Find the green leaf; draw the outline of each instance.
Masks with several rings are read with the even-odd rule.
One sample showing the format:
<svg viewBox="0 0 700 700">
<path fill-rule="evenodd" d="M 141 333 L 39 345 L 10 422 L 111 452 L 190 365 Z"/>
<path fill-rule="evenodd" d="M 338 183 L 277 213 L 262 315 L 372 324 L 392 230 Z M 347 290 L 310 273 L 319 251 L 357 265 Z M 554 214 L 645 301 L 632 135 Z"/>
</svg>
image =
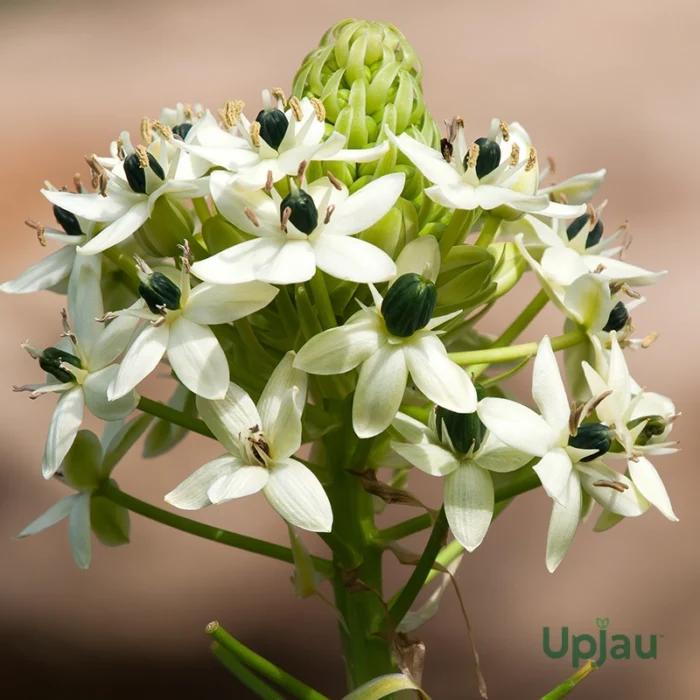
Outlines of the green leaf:
<svg viewBox="0 0 700 700">
<path fill-rule="evenodd" d="M 430 698 L 418 685 L 407 676 L 403 674 L 390 674 L 373 679 L 363 685 L 345 697 L 343 700 L 378 700 L 401 690 L 416 690 L 423 700 L 430 700 Z"/>
</svg>

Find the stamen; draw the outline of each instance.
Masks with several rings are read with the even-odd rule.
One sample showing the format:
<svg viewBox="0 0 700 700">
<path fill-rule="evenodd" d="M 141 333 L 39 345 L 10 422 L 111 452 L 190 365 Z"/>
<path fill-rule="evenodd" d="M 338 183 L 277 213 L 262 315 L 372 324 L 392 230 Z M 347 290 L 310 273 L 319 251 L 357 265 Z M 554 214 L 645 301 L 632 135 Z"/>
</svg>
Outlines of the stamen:
<svg viewBox="0 0 700 700">
<path fill-rule="evenodd" d="M 601 487 L 609 488 L 614 490 L 620 493 L 624 493 L 629 487 L 628 485 L 620 482 L 616 482 L 604 480 L 600 480 L 593 483 L 594 486 Z"/>
<path fill-rule="evenodd" d="M 254 147 L 259 148 L 261 143 L 261 139 L 260 134 L 261 126 L 259 122 L 255 121 L 250 124 L 249 131 L 252 142 Z"/>
<path fill-rule="evenodd" d="M 335 209 L 335 205 L 329 205 L 326 211 L 326 215 L 324 219 L 324 224 L 328 224 Z"/>
<path fill-rule="evenodd" d="M 193 118 L 193 109 L 191 104 L 185 103 L 183 106 L 183 116 L 186 121 L 191 122 Z"/>
<path fill-rule="evenodd" d="M 32 358 L 37 360 L 44 356 L 42 352 L 30 344 L 28 339 L 20 344 L 21 348 L 25 350 Z"/>
<path fill-rule="evenodd" d="M 327 176 L 332 185 L 334 186 L 336 190 L 342 191 L 343 186 L 340 180 L 339 180 L 333 175 L 331 171 L 327 171 Z"/>
<path fill-rule="evenodd" d="M 185 239 L 182 244 L 178 244 L 177 247 L 182 251 L 182 255 L 180 259 L 184 270 L 189 274 L 191 270 L 190 262 L 194 260 L 194 256 L 191 251 L 189 243 L 187 239 Z"/>
<path fill-rule="evenodd" d="M 519 161 L 520 157 L 520 149 L 517 143 L 513 143 L 512 147 L 509 161 L 509 165 L 512 167 L 517 165 Z"/>
<path fill-rule="evenodd" d="M 297 178 L 300 184 L 301 184 L 302 181 L 306 170 L 308 166 L 308 161 L 305 160 L 300 163 L 297 174 Z"/>
<path fill-rule="evenodd" d="M 266 183 L 264 187 L 265 191 L 269 193 L 272 189 L 274 185 L 274 181 L 273 174 L 271 170 L 268 170 L 267 175 Z"/>
<path fill-rule="evenodd" d="M 510 136 L 507 124 L 503 121 L 501 120 L 499 123 L 500 130 L 504 141 L 507 142 L 510 140 Z"/>
<path fill-rule="evenodd" d="M 325 122 L 326 115 L 326 111 L 323 102 L 316 98 L 313 98 L 310 100 L 315 112 L 317 120 L 322 123 Z"/>
<path fill-rule="evenodd" d="M 161 327 L 165 322 L 166 320 L 166 313 L 168 312 L 162 311 L 163 315 L 161 317 L 154 321 L 152 321 L 152 326 L 155 328 Z M 159 312 L 161 309 L 165 309 L 165 308 L 164 304 L 163 306 L 158 306 Z"/>
<path fill-rule="evenodd" d="M 568 197 L 565 192 L 561 192 L 558 194 L 559 200 L 560 202 L 564 204 L 568 204 L 569 200 L 568 201 Z"/>
<path fill-rule="evenodd" d="M 249 208 L 245 208 L 244 213 L 250 220 L 252 222 L 254 226 L 259 227 L 260 225 L 258 218 L 256 216 L 253 211 Z"/>
<path fill-rule="evenodd" d="M 95 154 L 92 154 L 88 156 L 86 154 L 85 159 L 91 171 L 91 186 L 100 193 L 101 196 L 106 197 L 106 192 L 108 180 L 105 170 L 97 161 Z"/>
<path fill-rule="evenodd" d="M 448 135 L 448 138 L 443 138 L 440 143 L 442 156 L 447 163 L 451 163 L 454 149 Z"/>
<path fill-rule="evenodd" d="M 658 339 L 659 335 L 658 331 L 652 331 L 649 335 L 645 337 L 641 344 L 642 349 L 646 349 L 649 347 Z"/>
<path fill-rule="evenodd" d="M 550 156 L 547 157 L 547 158 L 549 169 L 549 175 L 554 175 L 556 171 L 556 163 L 554 159 Z"/>
<path fill-rule="evenodd" d="M 140 145 L 135 148 L 135 152 L 137 156 L 140 167 L 144 169 L 149 167 L 149 163 L 148 154 L 146 147 L 142 145 Z"/>
<path fill-rule="evenodd" d="M 292 111 L 297 122 L 302 121 L 303 117 L 303 112 L 299 101 L 297 97 L 292 97 L 289 99 L 288 106 Z"/>
<path fill-rule="evenodd" d="M 105 323 L 109 321 L 113 320 L 119 316 L 116 313 L 112 312 L 106 312 L 102 317 L 96 318 L 95 319 L 96 322 L 101 323 Z"/>
<path fill-rule="evenodd" d="M 218 110 L 224 124 L 228 130 L 232 129 L 236 124 L 242 112 L 244 105 L 243 101 L 232 101 L 230 100 L 225 102 L 223 109 Z"/>
<path fill-rule="evenodd" d="M 36 391 L 36 386 L 29 385 L 25 385 L 19 386 L 13 385 L 13 392 L 19 393 L 24 392 L 31 392 L 28 398 L 34 400 L 38 398 L 41 394 Z"/>
<path fill-rule="evenodd" d="M 151 129 L 157 132 L 164 138 L 169 141 L 173 139 L 173 133 L 171 128 L 159 121 L 155 121 L 151 123 Z"/>
<path fill-rule="evenodd" d="M 468 169 L 475 168 L 478 158 L 480 149 L 477 143 L 472 143 L 468 151 L 467 159 L 467 163 Z"/>
<path fill-rule="evenodd" d="M 598 221 L 596 209 L 588 202 L 587 207 L 588 221 L 589 229 L 593 229 Z"/>
<path fill-rule="evenodd" d="M 126 156 L 124 149 L 124 144 L 121 136 L 117 138 L 116 143 L 117 156 L 120 160 L 124 160 Z"/>
<path fill-rule="evenodd" d="M 147 145 L 151 145 L 153 138 L 152 139 L 151 129 L 152 125 L 150 120 L 146 116 L 141 121 L 140 126 L 141 140 Z"/>
<path fill-rule="evenodd" d="M 80 173 L 76 173 L 73 177 L 73 182 L 74 188 L 78 194 L 83 193 L 85 189 L 83 185 Z"/>
<path fill-rule="evenodd" d="M 572 402 L 571 406 L 571 410 L 569 420 L 569 432 L 572 437 L 576 436 L 578 431 L 578 427 L 581 421 L 581 416 L 585 407 L 583 404 L 578 406 Z"/>
<path fill-rule="evenodd" d="M 594 269 L 593 273 L 595 274 L 599 274 L 603 272 L 606 268 L 607 267 L 603 264 L 601 263 Z"/>
<path fill-rule="evenodd" d="M 64 331 L 64 335 L 68 337 L 75 338 L 75 337 L 69 324 L 66 310 L 65 308 L 60 311 L 62 327 Z"/>
<path fill-rule="evenodd" d="M 279 87 L 277 88 L 272 88 L 270 92 L 276 99 L 281 100 L 282 104 L 286 109 L 287 102 L 284 91 Z"/>
<path fill-rule="evenodd" d="M 45 229 L 43 225 L 31 219 L 27 219 L 24 223 L 29 227 L 36 231 L 38 241 L 42 247 L 46 247 Z"/>
<path fill-rule="evenodd" d="M 525 172 L 530 172 L 534 168 L 537 163 L 537 153 L 535 148 L 531 147 L 528 154 L 528 158 L 527 162 L 525 166 Z"/>
<path fill-rule="evenodd" d="M 285 207 L 282 213 L 281 220 L 281 230 L 287 232 L 287 224 L 291 215 L 292 211 L 291 207 Z"/>
<path fill-rule="evenodd" d="M 157 304 L 155 306 L 159 313 L 164 317 L 167 315 L 167 310 L 168 312 L 167 306 L 164 304 Z M 160 321 L 160 319 L 157 320 Z"/>
<path fill-rule="evenodd" d="M 465 121 L 463 117 L 461 116 L 456 116 L 453 121 L 455 132 L 455 137 L 456 135 L 456 130 L 461 128 L 462 129 L 466 128 L 465 127 Z"/>
<path fill-rule="evenodd" d="M 589 402 L 586 406 L 586 417 L 591 416 L 597 408 L 602 402 L 604 400 L 614 392 L 612 390 L 608 390 L 594 399 Z"/>
</svg>

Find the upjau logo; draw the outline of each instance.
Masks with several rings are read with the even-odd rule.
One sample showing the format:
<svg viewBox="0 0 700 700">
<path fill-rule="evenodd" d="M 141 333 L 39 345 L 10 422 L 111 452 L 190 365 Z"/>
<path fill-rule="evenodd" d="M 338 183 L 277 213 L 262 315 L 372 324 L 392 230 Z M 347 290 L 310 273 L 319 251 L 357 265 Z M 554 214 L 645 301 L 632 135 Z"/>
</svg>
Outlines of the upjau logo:
<svg viewBox="0 0 700 700">
<path fill-rule="evenodd" d="M 630 660 L 633 655 L 644 660 L 657 658 L 658 640 L 664 636 L 655 634 L 646 636 L 639 634 L 631 636 L 623 634 L 612 634 L 608 638 L 608 628 L 610 624 L 610 618 L 596 618 L 596 625 L 598 629 L 597 637 L 591 634 L 570 635 L 568 627 L 562 627 L 559 633 L 553 633 L 548 626 L 543 628 L 542 644 L 545 655 L 553 659 L 560 659 L 566 657 L 570 649 L 572 665 L 575 669 L 582 661 L 593 660 L 599 666 L 603 665 L 609 657 L 614 660 Z"/>
</svg>

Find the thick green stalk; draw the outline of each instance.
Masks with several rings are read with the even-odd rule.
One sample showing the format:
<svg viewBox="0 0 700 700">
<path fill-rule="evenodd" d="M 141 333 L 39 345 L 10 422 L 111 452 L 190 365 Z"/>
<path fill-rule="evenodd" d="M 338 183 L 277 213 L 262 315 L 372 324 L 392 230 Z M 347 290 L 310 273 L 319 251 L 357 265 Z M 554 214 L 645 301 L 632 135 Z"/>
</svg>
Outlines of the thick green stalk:
<svg viewBox="0 0 700 700">
<path fill-rule="evenodd" d="M 125 283 L 133 292 L 137 293 L 140 281 L 136 272 L 136 267 L 133 258 L 127 255 L 116 246 L 114 246 L 103 251 L 103 255 L 126 275 Z"/>
<path fill-rule="evenodd" d="M 489 349 L 507 347 L 514 342 L 544 308 L 548 302 L 549 298 L 544 290 L 540 291 L 522 312 L 501 335 L 500 337 L 495 340 Z M 475 378 L 479 376 L 487 369 L 489 365 L 485 364 L 473 365 L 469 368 Z"/>
<path fill-rule="evenodd" d="M 584 679 L 593 671 L 600 667 L 594 662 L 589 660 L 586 664 L 575 673 L 566 681 L 550 692 L 541 698 L 541 700 L 559 700 L 567 695 Z"/>
<path fill-rule="evenodd" d="M 227 651 L 248 667 L 266 677 L 277 685 L 301 700 L 329 700 L 328 698 L 284 671 L 271 662 L 251 650 L 229 634 L 215 621 L 206 626 L 206 632 Z"/>
<path fill-rule="evenodd" d="M 173 424 L 210 438 L 214 438 L 212 433 L 203 421 L 187 414 L 163 403 L 144 397 L 140 397 L 137 408 L 141 411 L 162 419 Z"/>
<path fill-rule="evenodd" d="M 449 358 L 459 365 L 475 365 L 480 364 L 503 363 L 536 355 L 539 345 L 538 341 L 507 347 L 449 353 Z M 585 333 L 579 330 L 575 330 L 550 339 L 554 352 L 572 347 L 584 341 L 587 337 Z"/>
<path fill-rule="evenodd" d="M 313 295 L 315 304 L 318 311 L 319 317 L 324 329 L 328 329 L 337 326 L 337 322 L 327 287 L 321 270 L 317 269 L 316 272 L 309 282 L 310 289 Z"/>
<path fill-rule="evenodd" d="M 293 553 L 290 548 L 200 523 L 159 508 L 136 498 L 122 491 L 112 482 L 104 482 L 95 493 L 131 511 L 152 520 L 189 534 L 239 549 L 255 553 L 288 563 L 294 563 Z M 330 574 L 332 570 L 328 560 L 318 557 L 312 557 L 316 569 L 325 574 Z"/>
<path fill-rule="evenodd" d="M 501 224 L 501 219 L 491 215 L 488 215 L 485 220 L 481 231 L 475 243 L 476 246 L 485 248 L 492 244 L 495 239 Z"/>
<path fill-rule="evenodd" d="M 443 261 L 454 245 L 461 243 L 467 235 L 479 215 L 480 211 L 460 210 L 454 210 L 451 220 L 440 238 L 439 247 Z"/>
<path fill-rule="evenodd" d="M 199 197 L 192 200 L 196 214 L 199 219 L 202 224 L 211 217 L 211 214 L 205 197 Z"/>
<path fill-rule="evenodd" d="M 243 664 L 238 660 L 236 656 L 230 653 L 217 642 L 213 642 L 211 646 L 212 652 L 225 668 L 231 672 L 237 679 L 257 696 L 263 700 L 284 700 L 284 698 L 266 683 L 259 678 Z"/>
</svg>

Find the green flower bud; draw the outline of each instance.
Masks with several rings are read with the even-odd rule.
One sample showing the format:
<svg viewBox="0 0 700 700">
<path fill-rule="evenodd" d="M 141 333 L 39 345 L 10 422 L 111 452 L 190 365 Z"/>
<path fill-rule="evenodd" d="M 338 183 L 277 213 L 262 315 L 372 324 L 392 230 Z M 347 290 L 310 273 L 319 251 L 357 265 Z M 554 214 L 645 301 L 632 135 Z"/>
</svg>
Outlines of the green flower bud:
<svg viewBox="0 0 700 700">
<path fill-rule="evenodd" d="M 216 214 L 205 221 L 202 225 L 202 236 L 207 248 L 208 252 L 212 255 L 216 254 L 248 239 L 245 236 L 239 229 L 229 222 L 221 214 Z"/>
<path fill-rule="evenodd" d="M 590 214 L 585 213 L 572 221 L 569 225 L 566 230 L 568 240 L 573 240 L 590 220 Z M 604 230 L 602 220 L 598 219 L 595 224 L 588 233 L 586 239 L 585 248 L 589 248 L 599 243 L 603 235 Z"/>
<path fill-rule="evenodd" d="M 472 245 L 457 245 L 451 249 L 444 261 L 436 283 L 438 294 L 438 306 L 468 308 L 472 306 L 472 300 L 478 300 L 480 296 L 492 287 L 492 275 L 497 262 L 489 250 Z"/>
<path fill-rule="evenodd" d="M 446 429 L 453 446 L 458 452 L 466 454 L 472 449 L 476 452 L 480 447 L 486 432 L 486 428 L 479 418 L 477 412 L 467 413 L 458 413 L 437 405 L 435 417 L 438 439 L 443 440 L 443 429 Z M 476 394 L 479 401 L 487 396 L 486 390 L 479 384 L 475 384 Z"/>
<path fill-rule="evenodd" d="M 270 147 L 276 150 L 278 149 L 287 131 L 289 122 L 284 112 L 278 109 L 264 109 L 258 113 L 256 120 L 260 125 L 260 136 Z"/>
<path fill-rule="evenodd" d="M 147 186 L 146 168 L 149 168 L 155 176 L 161 180 L 165 180 L 165 174 L 160 164 L 152 154 L 144 150 L 137 153 L 132 153 L 127 156 L 123 162 L 124 172 L 129 185 L 134 192 L 143 194 L 147 194 Z"/>
<path fill-rule="evenodd" d="M 500 165 L 501 157 L 501 150 L 498 143 L 485 137 L 482 137 L 475 140 L 475 144 L 480 147 L 475 168 L 477 176 L 480 179 L 484 177 L 493 171 Z M 468 170 L 468 163 L 469 155 L 464 156 L 464 168 Z"/>
<path fill-rule="evenodd" d="M 579 426 L 576 436 L 569 436 L 568 445 L 575 448 L 587 450 L 596 450 L 595 453 L 586 457 L 581 460 L 583 462 L 590 462 L 600 457 L 609 451 L 611 446 L 614 433 L 608 426 L 598 423 L 587 423 Z"/>
<path fill-rule="evenodd" d="M 160 257 L 175 257 L 180 254 L 178 247 L 186 239 L 190 239 L 194 231 L 194 223 L 191 213 L 182 201 L 165 195 L 157 198 L 150 217 L 143 225 L 135 237 L 138 244 L 149 256 Z"/>
<path fill-rule="evenodd" d="M 409 243 L 418 237 L 419 227 L 418 216 L 415 207 L 404 199 L 400 198 L 392 209 L 380 220 L 360 234 L 360 238 L 380 248 L 393 258 Z"/>
<path fill-rule="evenodd" d="M 100 469 L 102 458 L 102 448 L 99 438 L 89 430 L 80 430 L 77 435 L 61 466 L 61 473 L 66 483 L 73 488 L 79 491 L 91 490 L 97 488 L 100 482 Z"/>
<path fill-rule="evenodd" d="M 283 225 L 287 219 L 300 231 L 308 235 L 313 232 L 318 223 L 318 211 L 312 198 L 308 193 L 301 189 L 293 188 L 291 192 L 283 199 L 280 205 L 280 214 Z"/>
<path fill-rule="evenodd" d="M 637 438 L 635 444 L 641 446 L 647 445 L 655 438 L 663 437 L 668 427 L 669 422 L 662 415 L 652 415 L 637 418 L 627 423 L 627 428 L 631 430 L 646 421 L 646 424 Z"/>
<path fill-rule="evenodd" d="M 139 285 L 138 290 L 140 295 L 144 300 L 151 311 L 155 314 L 164 314 L 164 309 L 173 310 L 180 309 L 181 292 L 180 288 L 165 275 L 159 272 L 154 272 L 144 278 Z"/>
<path fill-rule="evenodd" d="M 403 337 L 409 337 L 419 330 L 425 327 L 432 317 L 437 299 L 437 291 L 434 284 L 415 273 L 408 273 L 399 277 L 388 290 L 384 298 L 382 306 L 382 313 L 387 330 L 394 336 Z"/>
<path fill-rule="evenodd" d="M 625 327 L 629 319 L 629 314 L 625 305 L 621 300 L 613 308 L 603 329 L 604 332 L 620 331 Z"/>
<path fill-rule="evenodd" d="M 130 518 L 128 510 L 102 497 L 92 497 L 90 505 L 90 511 L 91 529 L 104 546 L 119 546 L 130 542 Z"/>
<path fill-rule="evenodd" d="M 53 209 L 54 216 L 57 222 L 65 232 L 67 235 L 78 236 L 83 235 L 80 224 L 74 214 L 54 204 Z"/>
<path fill-rule="evenodd" d="M 75 375 L 71 372 L 63 367 L 62 364 L 67 363 L 82 370 L 82 364 L 79 358 L 67 352 L 53 347 L 50 347 L 45 349 L 38 359 L 40 367 L 46 372 L 50 374 L 63 383 L 71 382 L 75 381 Z"/>
</svg>

